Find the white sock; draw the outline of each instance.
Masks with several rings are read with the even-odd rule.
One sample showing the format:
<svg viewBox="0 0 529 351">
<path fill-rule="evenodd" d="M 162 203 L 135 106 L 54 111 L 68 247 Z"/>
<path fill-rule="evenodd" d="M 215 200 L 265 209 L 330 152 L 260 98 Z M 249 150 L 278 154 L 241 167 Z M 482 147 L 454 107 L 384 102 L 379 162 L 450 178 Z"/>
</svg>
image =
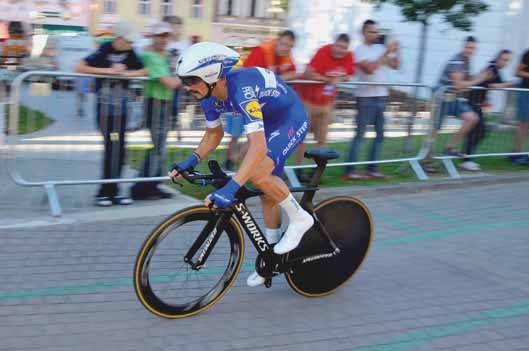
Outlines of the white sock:
<svg viewBox="0 0 529 351">
<path fill-rule="evenodd" d="M 306 211 L 302 208 L 290 192 L 286 199 L 279 203 L 279 205 L 286 213 L 290 221 L 299 221 L 305 219 L 307 214 Z"/>
<path fill-rule="evenodd" d="M 269 228 L 265 228 L 265 237 L 269 244 L 274 244 L 278 242 L 280 238 L 280 228 L 274 229 Z"/>
</svg>

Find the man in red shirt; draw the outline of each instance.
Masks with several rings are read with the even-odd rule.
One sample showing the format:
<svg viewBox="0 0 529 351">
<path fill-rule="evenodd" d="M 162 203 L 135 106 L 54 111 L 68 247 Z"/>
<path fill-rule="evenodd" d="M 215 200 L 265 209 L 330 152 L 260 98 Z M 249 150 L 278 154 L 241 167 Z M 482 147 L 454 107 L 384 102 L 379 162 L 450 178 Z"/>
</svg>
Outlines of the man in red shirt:
<svg viewBox="0 0 529 351">
<path fill-rule="evenodd" d="M 317 143 L 318 148 L 326 146 L 327 142 L 328 126 L 330 122 L 334 106 L 335 98 L 337 93 L 336 84 L 342 82 L 349 81 L 355 72 L 355 65 L 353 53 L 349 50 L 350 38 L 347 34 L 343 33 L 336 38 L 334 43 L 325 45 L 319 49 L 308 64 L 302 78 L 324 82 L 321 84 L 302 85 L 298 90 L 305 104 L 311 120 L 311 128 Z M 296 160 L 298 164 L 302 161 L 304 148 L 298 146 L 298 151 L 296 155 Z"/>
<path fill-rule="evenodd" d="M 284 80 L 293 80 L 296 76 L 296 67 L 292 55 L 292 49 L 295 43 L 295 34 L 289 30 L 284 30 L 286 31 L 280 32 L 277 39 L 265 42 L 252 50 L 244 62 L 244 67 L 260 67 L 268 69 L 279 75 Z"/>
</svg>

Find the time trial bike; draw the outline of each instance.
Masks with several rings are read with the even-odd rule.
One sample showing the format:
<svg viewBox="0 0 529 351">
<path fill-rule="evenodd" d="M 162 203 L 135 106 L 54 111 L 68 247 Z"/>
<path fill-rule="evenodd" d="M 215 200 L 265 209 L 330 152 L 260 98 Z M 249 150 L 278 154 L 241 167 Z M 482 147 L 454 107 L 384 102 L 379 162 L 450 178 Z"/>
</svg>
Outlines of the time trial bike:
<svg viewBox="0 0 529 351">
<path fill-rule="evenodd" d="M 314 225 L 305 235 L 297 248 L 283 255 L 276 255 L 245 203 L 247 199 L 263 194 L 259 191 L 243 186 L 236 195 L 236 200 L 228 209 L 219 209 L 202 206 L 193 206 L 174 213 L 155 228 L 142 245 L 136 259 L 133 278 L 135 291 L 139 300 L 147 310 L 158 316 L 173 319 L 193 316 L 209 308 L 221 299 L 235 281 L 243 265 L 245 249 L 243 232 L 245 232 L 258 253 L 254 267 L 260 275 L 266 278 L 265 286 L 270 288 L 273 278 L 280 274 L 284 274 L 289 285 L 299 294 L 309 297 L 316 297 L 328 295 L 347 282 L 359 268 L 366 256 L 373 236 L 373 224 L 369 210 L 360 200 L 349 196 L 339 196 L 326 199 L 314 205 L 313 199 L 322 175 L 329 160 L 337 158 L 339 154 L 331 150 L 310 150 L 304 156 L 315 160 L 317 167 L 308 186 L 290 189 L 295 193 L 304 193 L 299 204 L 315 218 Z M 222 170 L 216 161 L 209 161 L 210 175 L 192 171 L 184 173 L 182 177 L 194 184 L 220 188 L 231 179 Z"/>
</svg>

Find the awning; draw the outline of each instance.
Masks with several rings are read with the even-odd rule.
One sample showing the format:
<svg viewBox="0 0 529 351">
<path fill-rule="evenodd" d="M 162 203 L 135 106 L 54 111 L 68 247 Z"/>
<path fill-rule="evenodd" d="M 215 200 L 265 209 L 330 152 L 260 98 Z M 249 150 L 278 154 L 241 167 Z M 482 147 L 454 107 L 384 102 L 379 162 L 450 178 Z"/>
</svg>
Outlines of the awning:
<svg viewBox="0 0 529 351">
<path fill-rule="evenodd" d="M 41 28 L 45 32 L 50 34 L 59 33 L 75 33 L 84 32 L 87 30 L 86 27 L 81 26 L 65 25 L 44 24 Z"/>
</svg>

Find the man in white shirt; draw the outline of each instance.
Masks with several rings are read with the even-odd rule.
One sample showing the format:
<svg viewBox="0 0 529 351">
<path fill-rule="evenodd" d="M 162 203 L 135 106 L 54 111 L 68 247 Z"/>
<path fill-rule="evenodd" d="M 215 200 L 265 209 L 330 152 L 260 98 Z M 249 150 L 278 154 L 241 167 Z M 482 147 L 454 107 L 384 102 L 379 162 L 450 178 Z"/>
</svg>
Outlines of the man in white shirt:
<svg viewBox="0 0 529 351">
<path fill-rule="evenodd" d="M 386 67 L 397 70 L 400 66 L 400 60 L 398 56 L 399 42 L 393 42 L 387 45 L 381 44 L 381 37 L 376 22 L 368 20 L 363 23 L 362 32 L 364 39 L 364 43 L 357 47 L 355 53 L 358 70 L 358 81 L 365 82 L 382 83 L 387 81 Z M 358 150 L 363 139 L 368 124 L 374 124 L 376 133 L 369 156 L 369 161 L 376 161 L 379 157 L 382 147 L 384 135 L 384 110 L 389 93 L 387 87 L 379 86 L 358 86 L 357 91 L 357 131 L 350 147 L 349 162 L 356 162 Z M 384 178 L 383 174 L 377 170 L 377 164 L 369 164 L 367 175 L 357 173 L 352 165 L 347 167 L 345 177 L 349 179 Z"/>
</svg>

